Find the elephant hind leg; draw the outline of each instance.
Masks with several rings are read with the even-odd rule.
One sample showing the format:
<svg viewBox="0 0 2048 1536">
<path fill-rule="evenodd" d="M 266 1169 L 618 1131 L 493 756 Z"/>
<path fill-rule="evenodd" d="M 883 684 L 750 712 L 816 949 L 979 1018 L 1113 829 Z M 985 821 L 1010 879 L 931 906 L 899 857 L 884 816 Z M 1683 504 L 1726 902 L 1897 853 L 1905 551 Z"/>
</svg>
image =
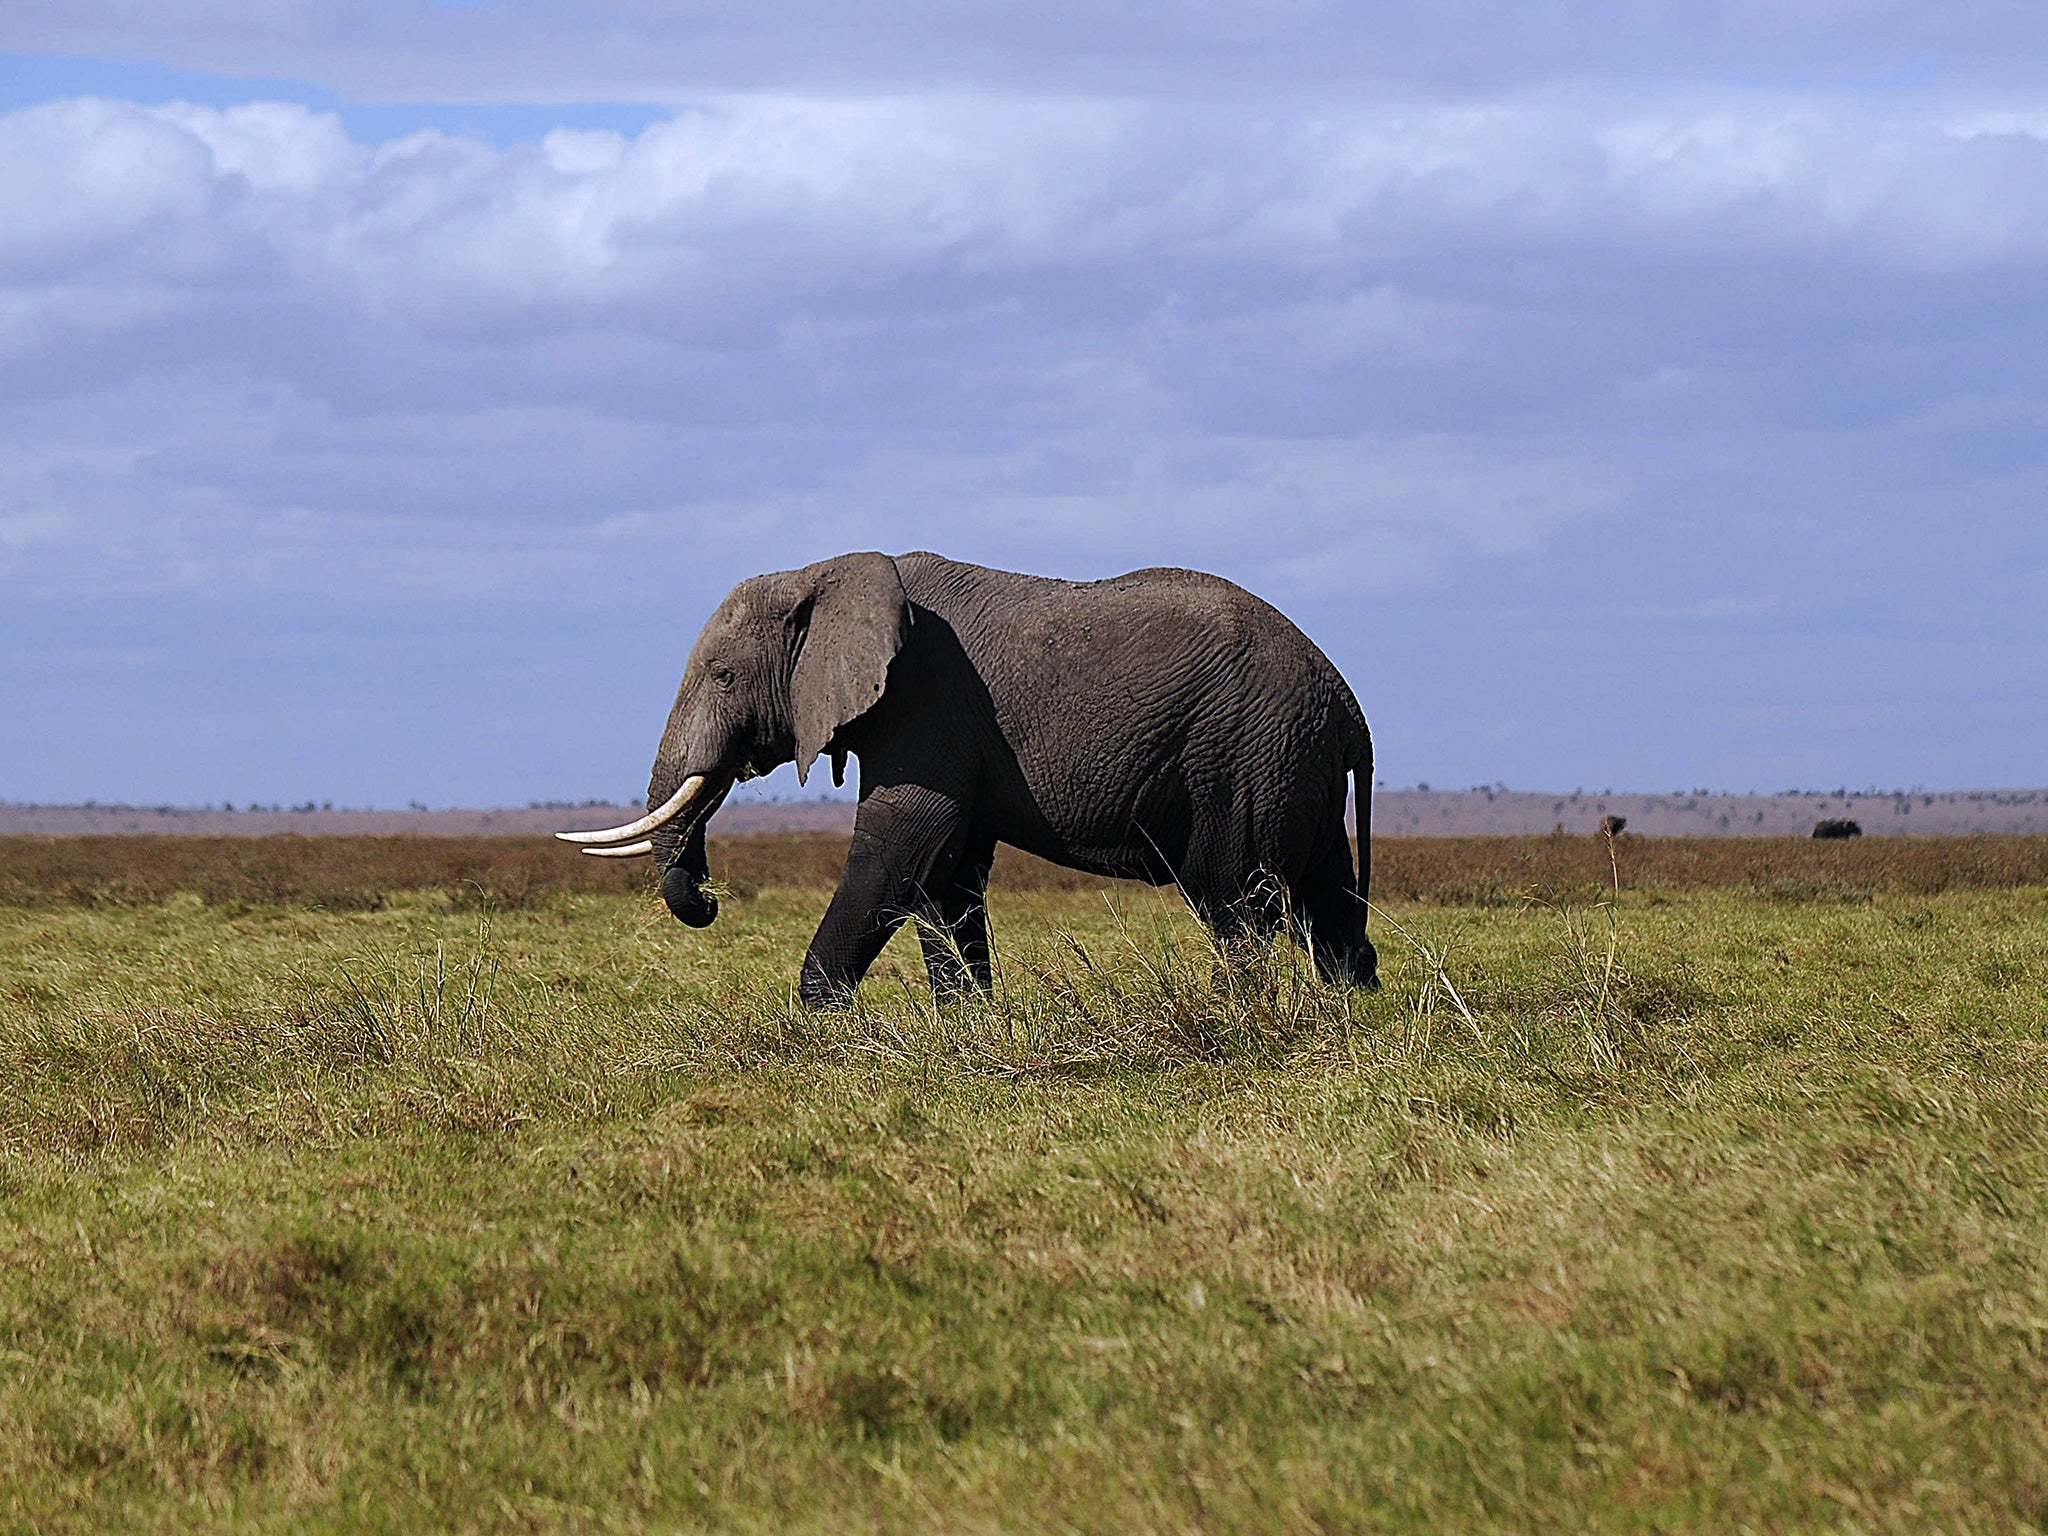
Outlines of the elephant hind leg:
<svg viewBox="0 0 2048 1536">
<path fill-rule="evenodd" d="M 929 904 L 919 912 L 919 936 L 934 997 L 943 1000 L 959 997 L 976 987 L 985 995 L 993 990 L 992 957 L 986 905 L 986 890 L 995 850 L 995 836 L 978 830 L 970 832 L 952 878 L 930 894 Z"/>
<path fill-rule="evenodd" d="M 1310 952 L 1325 981 L 1368 989 L 1378 988 L 1376 949 L 1367 934 L 1367 905 L 1357 888 L 1347 841 L 1339 843 L 1316 862 L 1293 892 L 1290 915 L 1296 937 Z"/>
<path fill-rule="evenodd" d="M 1192 908 L 1208 929 L 1216 946 L 1219 986 L 1227 972 L 1242 973 L 1257 965 L 1273 938 L 1285 924 L 1288 904 L 1284 883 L 1266 871 L 1257 868 L 1221 870 L 1198 865 L 1181 873 L 1178 884 Z"/>
</svg>

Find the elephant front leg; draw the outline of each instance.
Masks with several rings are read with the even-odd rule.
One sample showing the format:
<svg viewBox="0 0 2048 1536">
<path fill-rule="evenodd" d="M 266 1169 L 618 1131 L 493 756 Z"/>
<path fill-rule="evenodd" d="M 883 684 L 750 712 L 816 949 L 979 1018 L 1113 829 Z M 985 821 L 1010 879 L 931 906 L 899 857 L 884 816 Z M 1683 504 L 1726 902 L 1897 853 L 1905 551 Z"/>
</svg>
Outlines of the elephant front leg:
<svg viewBox="0 0 2048 1536">
<path fill-rule="evenodd" d="M 842 879 L 806 955 L 799 983 L 799 998 L 806 1007 L 829 1008 L 849 1006 L 859 983 L 898 927 L 909 917 L 935 908 L 934 893 L 948 890 L 957 872 L 966 840 L 965 816 L 954 798 L 916 785 L 891 785 L 865 794 L 857 814 L 852 842 Z"/>
</svg>

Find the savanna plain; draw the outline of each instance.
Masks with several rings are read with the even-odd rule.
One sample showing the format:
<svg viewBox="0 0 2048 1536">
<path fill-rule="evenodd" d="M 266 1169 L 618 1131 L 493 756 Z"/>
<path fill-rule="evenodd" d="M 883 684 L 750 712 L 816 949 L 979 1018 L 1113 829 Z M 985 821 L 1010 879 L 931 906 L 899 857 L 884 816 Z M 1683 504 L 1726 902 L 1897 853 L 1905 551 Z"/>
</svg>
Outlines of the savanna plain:
<svg viewBox="0 0 2048 1536">
<path fill-rule="evenodd" d="M 517 839 L 0 839 L 0 1528 L 24 1531 L 2039 1531 L 2048 1509 L 2048 838 L 1659 840 L 1385 839 L 1376 846 L 1380 994 L 1325 989 L 1291 948 L 1223 967 L 1173 896 L 1006 861 L 992 899 L 1002 974 L 994 1001 L 933 1008 L 912 939 L 900 936 L 846 1014 L 806 1015 L 789 994 L 843 843 L 757 837 L 712 850 L 729 889 L 716 927 L 682 930 L 632 871 Z"/>
</svg>

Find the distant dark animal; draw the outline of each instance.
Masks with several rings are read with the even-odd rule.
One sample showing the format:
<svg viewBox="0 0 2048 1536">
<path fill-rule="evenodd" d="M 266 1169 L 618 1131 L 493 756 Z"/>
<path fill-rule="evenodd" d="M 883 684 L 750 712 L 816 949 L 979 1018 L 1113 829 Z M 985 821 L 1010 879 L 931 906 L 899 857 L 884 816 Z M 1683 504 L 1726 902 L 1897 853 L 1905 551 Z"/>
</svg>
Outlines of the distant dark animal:
<svg viewBox="0 0 2048 1536">
<path fill-rule="evenodd" d="M 1620 835 L 1625 829 L 1627 822 L 1625 817 L 1609 815 L 1603 817 L 1599 825 L 1599 832 L 1610 839 Z"/>
<path fill-rule="evenodd" d="M 1823 819 L 1816 822 L 1812 830 L 1811 836 L 1816 839 L 1842 839 L 1858 837 L 1864 835 L 1859 823 L 1852 819 Z"/>
<path fill-rule="evenodd" d="M 658 854 L 667 906 L 691 927 L 713 921 L 703 829 L 733 784 L 795 759 L 800 783 L 821 755 L 839 782 L 848 754 L 860 759 L 860 797 L 845 873 L 801 968 L 798 995 L 810 1007 L 841 1006 L 903 920 L 919 918 L 929 976 L 940 996 L 993 985 L 985 892 L 997 843 L 1007 843 L 1064 866 L 1178 886 L 1221 940 L 1266 936 L 1291 923 L 1326 978 L 1372 988 L 1377 955 L 1366 933 L 1372 751 L 1364 715 L 1337 668 L 1281 613 L 1227 581 L 1186 570 L 1156 569 L 1087 584 L 1045 579 L 953 562 L 933 554 L 856 553 L 741 583 L 711 617 L 691 654 L 654 763 L 645 816 L 618 827 L 562 835 L 606 857 Z M 1347 774 L 1356 786 L 1358 865 L 1344 818 Z"/>
</svg>

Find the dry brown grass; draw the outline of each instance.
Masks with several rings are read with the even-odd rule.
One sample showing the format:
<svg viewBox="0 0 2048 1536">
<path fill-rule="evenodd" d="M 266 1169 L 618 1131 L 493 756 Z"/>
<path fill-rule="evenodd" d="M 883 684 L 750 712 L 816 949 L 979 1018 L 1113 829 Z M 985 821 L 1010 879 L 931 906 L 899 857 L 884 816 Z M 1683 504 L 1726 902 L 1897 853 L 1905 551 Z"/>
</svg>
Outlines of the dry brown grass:
<svg viewBox="0 0 2048 1536">
<path fill-rule="evenodd" d="M 654 890 L 652 862 L 586 859 L 551 838 L 495 835 L 447 836 L 218 837 L 137 835 L 61 837 L 21 836 L 0 838 L 0 906 L 147 905 L 181 893 L 194 893 L 210 904 L 242 903 L 352 910 L 380 910 L 395 892 L 443 891 L 460 906 L 487 900 L 494 907 L 524 907 L 555 893 L 620 894 Z M 831 886 L 844 856 L 846 839 L 830 834 L 786 834 L 718 840 L 715 867 L 726 886 L 745 895 L 766 885 Z"/>
<path fill-rule="evenodd" d="M 486 836 L 187 837 L 183 836 L 0 837 L 0 905 L 26 907 L 142 905 L 190 892 L 209 902 L 373 911 L 399 891 L 443 891 L 454 904 L 523 908 L 556 893 L 626 893 L 653 890 L 651 864 L 583 859 L 549 838 Z M 1613 868 L 1601 837 L 1379 838 L 1374 843 L 1374 897 L 1453 905 L 1495 905 L 1592 898 L 1608 887 L 1617 869 L 1623 889 L 1651 893 L 1714 889 L 1787 900 L 1856 900 L 1880 893 L 1919 894 L 2048 885 L 2048 835 L 1871 839 L 1833 845 L 1801 838 L 1619 839 Z M 838 833 L 783 833 L 713 838 L 710 863 L 719 882 L 742 897 L 771 887 L 828 890 L 837 883 L 847 844 Z M 997 861 L 997 887 L 1017 891 L 1084 890 L 1108 883 L 1005 848 Z"/>
<path fill-rule="evenodd" d="M 1626 834 L 1613 842 L 1613 865 L 1604 836 L 1376 837 L 1373 840 L 1373 893 L 1376 899 L 1467 905 L 1514 904 L 1535 896 L 1546 901 L 1592 899 L 1618 877 L 1622 889 L 1659 894 L 1711 889 L 1784 900 L 1855 900 L 1882 893 L 1928 895 L 1954 890 L 2001 890 L 2048 884 L 2048 835 L 1866 838 L 1850 842 L 1817 842 L 1809 837 L 1641 838 Z"/>
</svg>

